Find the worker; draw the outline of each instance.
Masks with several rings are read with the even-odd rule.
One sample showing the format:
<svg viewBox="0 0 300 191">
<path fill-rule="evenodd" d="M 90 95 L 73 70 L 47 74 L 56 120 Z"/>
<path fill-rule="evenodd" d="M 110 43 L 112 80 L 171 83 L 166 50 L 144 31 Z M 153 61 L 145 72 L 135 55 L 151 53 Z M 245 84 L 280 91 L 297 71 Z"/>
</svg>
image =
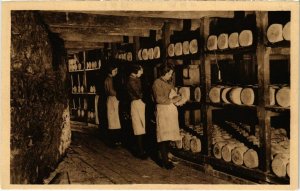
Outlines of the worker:
<svg viewBox="0 0 300 191">
<path fill-rule="evenodd" d="M 145 104 L 142 99 L 143 96 L 142 91 L 141 82 L 140 78 L 143 73 L 143 68 L 139 65 L 132 65 L 131 68 L 130 75 L 127 84 L 128 95 L 129 95 L 131 102 L 130 112 L 131 116 L 133 132 L 136 140 L 138 150 L 136 154 L 137 154 L 137 157 L 143 159 L 147 159 L 147 155 L 145 150 L 143 140 L 144 142 L 143 137 L 146 132 L 145 127 L 146 126 L 145 121 Z"/>
<path fill-rule="evenodd" d="M 104 82 L 105 90 L 107 97 L 107 113 L 108 123 L 109 137 L 111 142 L 111 146 L 118 146 L 122 144 L 121 141 L 121 126 L 119 116 L 119 101 L 116 96 L 116 91 L 113 85 L 113 78 L 117 75 L 118 71 L 118 69 L 116 65 L 112 63 L 108 66 L 108 74 Z"/>
<path fill-rule="evenodd" d="M 175 141 L 180 140 L 180 133 L 179 128 L 178 113 L 177 108 L 174 104 L 181 100 L 181 96 L 177 95 L 169 96 L 174 93 L 175 89 L 172 83 L 172 76 L 174 72 L 174 67 L 170 64 L 166 64 L 161 67 L 161 76 L 155 80 L 153 86 L 152 86 L 154 98 L 156 103 L 156 132 L 157 140 L 162 159 L 162 167 L 168 169 L 172 169 L 174 166 L 168 157 L 169 145 L 170 141 Z"/>
</svg>

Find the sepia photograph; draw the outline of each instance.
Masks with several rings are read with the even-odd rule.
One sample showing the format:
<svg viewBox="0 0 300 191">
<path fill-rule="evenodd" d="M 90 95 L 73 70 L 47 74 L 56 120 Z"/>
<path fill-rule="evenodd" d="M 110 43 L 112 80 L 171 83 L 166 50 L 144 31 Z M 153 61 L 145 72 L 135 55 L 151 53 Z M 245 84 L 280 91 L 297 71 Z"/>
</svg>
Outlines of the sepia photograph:
<svg viewBox="0 0 300 191">
<path fill-rule="evenodd" d="M 2 16 L 2 33 L 3 58 L 2 62 L 3 112 L 2 141 L 5 154 L 0 158 L 5 169 L 2 174 L 2 188 L 27 188 L 26 184 L 40 188 L 93 188 L 134 189 L 138 188 L 155 189 L 194 189 L 265 188 L 273 189 L 275 185 L 285 189 L 295 189 L 298 184 L 298 161 L 299 39 L 299 5 L 292 2 L 236 3 L 224 2 L 220 3 L 180 2 L 127 3 L 115 2 L 78 2 L 68 3 L 10 3 L 6 2 Z"/>
</svg>

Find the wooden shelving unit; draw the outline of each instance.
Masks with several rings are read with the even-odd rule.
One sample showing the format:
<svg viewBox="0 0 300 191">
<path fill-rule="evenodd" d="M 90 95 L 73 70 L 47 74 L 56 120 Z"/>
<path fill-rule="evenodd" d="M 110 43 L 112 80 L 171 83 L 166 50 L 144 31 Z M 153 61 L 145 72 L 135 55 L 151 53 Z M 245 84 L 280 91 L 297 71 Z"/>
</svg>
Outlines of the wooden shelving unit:
<svg viewBox="0 0 300 191">
<path fill-rule="evenodd" d="M 204 130 L 204 134 L 201 138 L 202 144 L 202 149 L 201 154 L 196 155 L 183 150 L 173 149 L 173 153 L 184 159 L 203 164 L 210 164 L 213 168 L 241 177 L 258 182 L 265 182 L 285 184 L 289 183 L 289 177 L 278 178 L 274 175 L 271 169 L 271 117 L 285 114 L 289 115 L 290 111 L 289 107 L 286 108 L 274 105 L 270 106 L 269 96 L 270 74 L 270 62 L 273 60 L 290 60 L 290 43 L 286 42 L 270 46 L 266 39 L 266 32 L 269 25 L 268 20 L 268 12 L 254 12 L 256 20 L 252 23 L 256 28 L 251 28 L 255 34 L 255 39 L 252 46 L 243 48 L 209 51 L 205 49 L 206 41 L 212 28 L 211 24 L 220 18 L 203 18 L 200 23 L 200 35 L 204 43 L 198 48 L 203 50 L 198 59 L 201 61 L 201 87 L 202 97 L 200 106 Z M 212 156 L 212 127 L 216 122 L 214 120 L 215 110 L 237 111 L 249 112 L 250 118 L 256 119 L 251 122 L 247 121 L 244 123 L 251 123 L 260 127 L 259 136 L 260 147 L 248 142 L 246 138 L 238 134 L 235 130 L 228 127 L 223 128 L 234 137 L 249 147 L 257 151 L 259 158 L 259 164 L 258 168 L 250 169 L 244 166 L 240 166 L 217 159 Z M 252 68 L 255 72 L 257 80 L 255 84 L 258 92 L 258 104 L 249 106 L 220 103 L 212 103 L 209 98 L 208 94 L 213 84 L 211 77 L 214 71 L 211 66 L 218 60 L 235 60 L 236 57 L 243 58 L 242 54 L 252 58 Z M 188 127 L 184 127 L 185 131 L 191 131 Z M 253 83 L 249 82 L 248 85 Z"/>
<path fill-rule="evenodd" d="M 98 112 L 98 108 L 99 92 L 97 89 L 98 84 L 90 84 L 90 81 L 95 82 L 97 81 L 94 78 L 96 78 L 94 72 L 99 72 L 101 69 L 101 60 L 103 60 L 102 55 L 102 50 L 94 50 L 94 53 L 98 51 L 98 55 L 96 59 L 94 55 L 89 56 L 90 51 L 83 51 L 77 54 L 83 55 L 79 63 L 83 66 L 81 70 L 69 71 L 71 82 L 72 90 L 71 94 L 70 105 L 72 105 L 71 110 L 71 115 L 72 113 L 71 120 L 76 121 L 83 122 L 87 124 L 91 124 L 98 125 L 99 123 Z M 87 68 L 87 63 L 91 61 L 97 62 L 97 63 L 95 68 Z M 78 88 L 76 92 L 77 93 L 73 92 L 73 87 L 78 87 L 84 88 L 82 93 L 82 91 L 78 92 Z M 92 85 L 96 88 L 96 92 L 90 92 L 90 86 Z M 92 78 L 94 79 L 88 79 Z"/>
</svg>

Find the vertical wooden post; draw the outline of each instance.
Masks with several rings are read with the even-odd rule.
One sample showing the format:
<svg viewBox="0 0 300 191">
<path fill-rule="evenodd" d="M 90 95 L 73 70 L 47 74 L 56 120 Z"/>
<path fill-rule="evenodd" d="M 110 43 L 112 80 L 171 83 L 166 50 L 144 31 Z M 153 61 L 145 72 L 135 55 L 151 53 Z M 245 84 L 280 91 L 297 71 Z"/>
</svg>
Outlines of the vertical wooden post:
<svg viewBox="0 0 300 191">
<path fill-rule="evenodd" d="M 86 71 L 86 51 L 83 51 L 83 66 L 84 70 L 83 75 L 83 83 L 84 91 L 87 92 L 87 87 L 88 89 L 87 84 L 87 79 L 86 74 L 87 76 Z"/>
<path fill-rule="evenodd" d="M 167 48 L 170 42 L 170 37 L 172 33 L 171 31 L 170 24 L 170 23 L 165 22 L 162 28 L 162 50 L 165 50 L 166 52 L 163 52 L 165 53 L 161 55 L 163 62 L 166 62 L 167 59 Z"/>
<path fill-rule="evenodd" d="M 205 55 L 205 48 L 204 48 L 200 50 L 200 63 L 201 61 L 200 70 L 200 82 L 202 89 L 202 93 L 201 97 L 202 103 L 208 103 L 209 101 L 208 93 L 211 85 L 211 64 L 210 57 Z M 211 154 L 211 145 L 212 135 L 211 131 L 212 125 L 212 110 L 209 105 L 205 104 L 202 104 L 201 108 L 202 120 L 204 128 L 204 138 L 205 152 L 209 157 Z M 200 20 L 200 38 L 201 36 L 200 42 L 202 46 L 202 47 L 206 47 L 206 39 L 208 38 L 209 34 L 209 29 L 210 19 L 205 17 Z"/>
<path fill-rule="evenodd" d="M 133 61 L 137 61 L 138 59 L 138 52 L 140 48 L 140 42 L 139 37 L 134 37 L 133 40 Z"/>
<path fill-rule="evenodd" d="M 258 43 L 256 52 L 257 56 L 258 72 L 258 86 L 259 84 L 258 93 L 258 107 L 257 112 L 260 130 L 260 143 L 261 147 L 259 155 L 259 161 L 260 163 L 259 168 L 266 172 L 270 172 L 271 152 L 271 147 L 270 116 L 264 107 L 269 104 L 269 89 L 268 91 L 270 80 L 270 65 L 269 60 L 270 48 L 265 48 L 266 37 L 265 34 L 268 24 L 268 12 L 256 12 L 256 20 L 258 31 Z"/>
</svg>

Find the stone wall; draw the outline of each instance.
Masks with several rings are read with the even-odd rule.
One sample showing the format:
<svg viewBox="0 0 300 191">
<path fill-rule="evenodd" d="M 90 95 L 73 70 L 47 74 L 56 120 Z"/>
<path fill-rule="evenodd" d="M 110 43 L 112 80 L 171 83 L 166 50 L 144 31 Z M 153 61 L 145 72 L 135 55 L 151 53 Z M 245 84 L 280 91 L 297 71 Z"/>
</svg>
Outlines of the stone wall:
<svg viewBox="0 0 300 191">
<path fill-rule="evenodd" d="M 69 146 L 71 133 L 70 128 L 70 120 L 68 104 L 68 85 L 66 81 L 67 65 L 65 64 L 66 54 L 61 40 L 53 34 L 49 33 L 37 11 L 12 11 L 11 16 L 11 119 L 11 153 L 10 157 L 11 163 L 11 175 L 10 179 L 12 184 L 21 184 L 42 183 L 43 178 L 51 171 L 55 168 L 58 162 L 62 157 L 67 147 Z"/>
</svg>

